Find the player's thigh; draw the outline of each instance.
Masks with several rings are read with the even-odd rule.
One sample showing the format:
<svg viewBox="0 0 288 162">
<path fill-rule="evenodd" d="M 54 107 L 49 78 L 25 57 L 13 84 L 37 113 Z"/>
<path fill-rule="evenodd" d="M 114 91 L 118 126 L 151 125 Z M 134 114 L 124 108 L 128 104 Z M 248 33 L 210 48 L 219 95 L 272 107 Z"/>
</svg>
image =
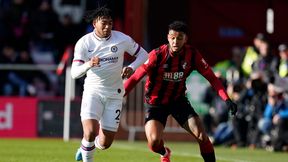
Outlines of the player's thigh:
<svg viewBox="0 0 288 162">
<path fill-rule="evenodd" d="M 152 119 L 152 120 L 147 121 L 145 125 L 145 131 L 146 137 L 148 141 L 148 142 L 152 142 L 161 140 L 163 137 L 164 126 L 160 121 Z"/>
<path fill-rule="evenodd" d="M 188 98 L 185 97 L 181 98 L 177 101 L 171 105 L 170 110 L 171 108 L 171 114 L 179 124 L 181 126 L 185 129 L 187 129 L 184 127 L 185 123 L 187 123 L 189 119 L 194 117 L 198 117 L 198 115 L 195 111 L 193 107 L 192 107 L 190 103 L 187 99 Z"/>
<path fill-rule="evenodd" d="M 162 139 L 163 135 L 163 131 L 165 127 L 167 119 L 167 118 L 170 113 L 169 109 L 166 108 L 168 107 L 161 105 L 151 105 L 146 103 L 145 106 L 145 132 L 149 143 L 152 142 L 156 142 Z"/>
<path fill-rule="evenodd" d="M 81 120 L 94 119 L 98 121 L 101 119 L 103 113 L 104 107 L 102 100 L 102 99 L 99 95 L 95 94 L 86 93 L 84 92 L 83 94 L 81 106 L 81 110 L 80 114 L 81 116 Z"/>
<path fill-rule="evenodd" d="M 100 123 L 101 129 L 114 132 L 117 132 L 119 126 L 122 109 L 122 104 L 123 100 L 121 99 L 107 99 L 101 120 L 100 119 Z"/>
</svg>

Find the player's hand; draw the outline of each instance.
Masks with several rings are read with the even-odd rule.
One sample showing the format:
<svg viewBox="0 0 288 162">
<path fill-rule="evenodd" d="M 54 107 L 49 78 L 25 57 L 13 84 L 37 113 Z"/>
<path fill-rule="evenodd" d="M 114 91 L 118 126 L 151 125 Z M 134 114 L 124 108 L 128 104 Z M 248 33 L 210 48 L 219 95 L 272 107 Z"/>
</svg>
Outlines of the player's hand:
<svg viewBox="0 0 288 162">
<path fill-rule="evenodd" d="M 93 56 L 89 62 L 90 67 L 100 67 L 100 58 L 96 56 L 94 56 L 94 58 Z"/>
<path fill-rule="evenodd" d="M 124 67 L 122 70 L 122 71 L 121 75 L 123 79 L 125 78 L 129 78 L 134 72 L 134 70 L 130 67 Z"/>
<path fill-rule="evenodd" d="M 232 115 L 236 115 L 237 110 L 237 106 L 231 99 L 227 99 L 225 102 Z"/>
</svg>

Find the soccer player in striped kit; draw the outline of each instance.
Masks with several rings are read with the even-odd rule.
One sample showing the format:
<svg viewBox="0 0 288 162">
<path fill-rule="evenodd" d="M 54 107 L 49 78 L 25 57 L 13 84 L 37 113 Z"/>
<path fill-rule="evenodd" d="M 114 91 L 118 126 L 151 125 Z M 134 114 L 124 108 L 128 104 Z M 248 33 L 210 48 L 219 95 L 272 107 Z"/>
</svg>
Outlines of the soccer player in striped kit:
<svg viewBox="0 0 288 162">
<path fill-rule="evenodd" d="M 162 45 L 158 48 L 151 51 L 148 59 L 142 66 L 138 68 L 132 76 L 124 83 L 125 91 L 125 95 L 146 75 L 147 75 L 145 87 L 145 109 L 146 113 L 145 120 L 145 131 L 149 148 L 154 152 L 160 154 L 160 158 L 161 162 L 170 162 L 171 149 L 164 145 L 163 134 L 168 115 L 172 115 L 181 126 L 190 134 L 195 137 L 199 145 L 201 154 L 205 162 L 215 162 L 216 160 L 213 146 L 206 133 L 203 128 L 201 120 L 190 104 L 185 94 L 186 90 L 185 83 L 187 78 L 193 70 L 196 70 L 209 81 L 212 86 L 217 93 L 226 103 L 232 114 L 235 115 L 237 111 L 237 106 L 228 96 L 222 84 L 215 75 L 207 63 L 198 50 L 187 44 L 187 33 L 188 29 L 186 24 L 181 21 L 175 21 L 169 25 L 167 37 L 169 44 Z"/>
<path fill-rule="evenodd" d="M 93 23 L 94 31 L 85 35 L 77 41 L 74 52 L 74 56 L 71 71 L 72 78 L 76 79 L 86 75 L 81 106 L 81 119 L 83 130 L 83 138 L 81 142 L 81 146 L 78 150 L 75 157 L 77 161 L 83 160 L 85 162 L 93 162 L 93 155 L 96 148 L 103 150 L 110 147 L 114 139 L 114 137 L 118 129 L 121 115 L 123 95 L 124 95 L 123 78 L 128 78 L 134 71 L 138 67 L 146 61 L 148 57 L 148 53 L 137 43 L 129 36 L 119 31 L 112 30 L 113 22 L 110 9 L 103 7 L 101 7 L 92 12 L 88 15 L 87 20 Z M 136 57 L 135 61 L 123 69 L 124 53 L 126 52 Z M 97 132 L 98 123 L 100 125 L 99 132 Z"/>
</svg>

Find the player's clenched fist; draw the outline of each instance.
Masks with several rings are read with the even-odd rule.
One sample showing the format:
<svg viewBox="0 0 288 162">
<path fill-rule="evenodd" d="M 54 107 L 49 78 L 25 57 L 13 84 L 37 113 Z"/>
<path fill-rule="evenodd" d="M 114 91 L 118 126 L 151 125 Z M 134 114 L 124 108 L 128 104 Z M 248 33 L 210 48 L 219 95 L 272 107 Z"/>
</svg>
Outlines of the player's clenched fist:
<svg viewBox="0 0 288 162">
<path fill-rule="evenodd" d="M 93 57 L 92 57 L 89 63 L 90 67 L 100 67 L 100 58 L 96 56 L 95 56 Z"/>
</svg>

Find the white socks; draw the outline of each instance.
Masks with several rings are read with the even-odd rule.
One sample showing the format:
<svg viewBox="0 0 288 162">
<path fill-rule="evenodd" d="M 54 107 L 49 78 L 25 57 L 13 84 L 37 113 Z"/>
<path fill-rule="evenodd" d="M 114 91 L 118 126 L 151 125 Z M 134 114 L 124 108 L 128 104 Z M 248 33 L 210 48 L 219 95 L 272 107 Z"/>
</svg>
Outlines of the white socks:
<svg viewBox="0 0 288 162">
<path fill-rule="evenodd" d="M 95 150 L 95 146 L 94 142 L 89 142 L 87 141 L 83 138 L 81 142 L 81 151 L 83 162 L 93 162 L 94 156 L 93 157 Z"/>
</svg>

